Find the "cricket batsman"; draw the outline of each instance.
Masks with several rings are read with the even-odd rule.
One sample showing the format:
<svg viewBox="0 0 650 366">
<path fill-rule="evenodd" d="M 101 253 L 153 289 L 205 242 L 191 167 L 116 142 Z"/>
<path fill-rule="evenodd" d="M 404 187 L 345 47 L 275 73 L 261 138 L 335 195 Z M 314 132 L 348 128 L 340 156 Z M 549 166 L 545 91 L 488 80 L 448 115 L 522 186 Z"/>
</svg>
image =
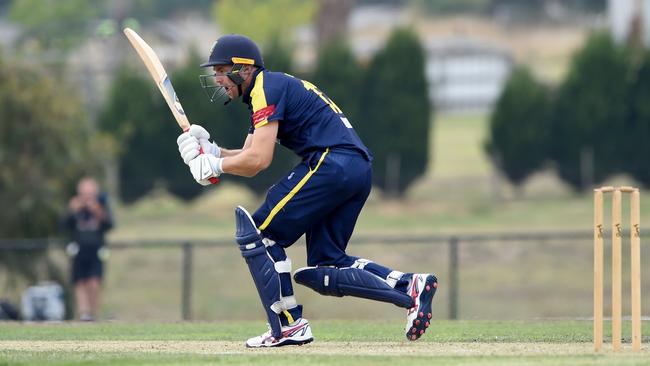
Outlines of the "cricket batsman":
<svg viewBox="0 0 650 366">
<path fill-rule="evenodd" d="M 430 325 L 432 314 L 432 300 L 437 288 L 437 278 L 432 274 L 420 274 L 397 271 L 367 259 L 347 255 L 346 249 L 357 219 L 371 190 L 371 154 L 339 107 L 313 84 L 286 74 L 265 69 L 259 48 L 251 39 L 241 35 L 232 34 L 220 37 L 213 46 L 208 61 L 199 66 L 209 68 L 214 72 L 201 77 L 201 83 L 213 101 L 225 104 L 240 97 L 251 112 L 249 132 L 241 149 L 227 149 L 209 141 L 210 135 L 201 125 L 194 125 L 176 139 L 180 153 L 198 184 L 209 185 L 209 179 L 225 174 L 253 177 L 271 164 L 277 142 L 302 157 L 302 161 L 270 188 L 262 205 L 252 214 L 239 205 L 235 210 L 236 241 L 253 279 L 269 324 L 269 331 L 245 341 L 247 347 L 273 347 L 304 344 L 313 341 L 311 328 L 294 294 L 291 277 L 292 263 L 284 251 L 304 234 L 306 238 L 307 266 L 296 270 L 292 276 L 295 281 L 324 295 L 335 296 L 352 296 L 390 303 L 407 310 L 405 333 L 407 340 L 417 340 Z"/>
</svg>

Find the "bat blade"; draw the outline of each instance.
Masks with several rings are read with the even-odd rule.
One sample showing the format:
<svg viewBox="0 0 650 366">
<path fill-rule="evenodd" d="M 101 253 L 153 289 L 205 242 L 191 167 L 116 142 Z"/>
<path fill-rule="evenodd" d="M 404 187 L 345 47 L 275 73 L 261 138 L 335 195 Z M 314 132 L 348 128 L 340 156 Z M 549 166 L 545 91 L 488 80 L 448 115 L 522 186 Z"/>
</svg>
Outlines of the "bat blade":
<svg viewBox="0 0 650 366">
<path fill-rule="evenodd" d="M 189 129 L 190 124 L 186 115 L 169 78 L 162 64 L 154 51 L 136 32 L 129 28 L 125 28 L 124 32 L 127 38 L 140 57 L 160 91 L 168 105 L 180 127 L 184 130 Z"/>
<path fill-rule="evenodd" d="M 162 64 L 154 51 L 136 32 L 129 28 L 125 28 L 124 33 L 129 41 L 140 57 L 167 103 L 178 124 L 184 132 L 190 129 L 190 124 L 188 119 L 178 98 L 170 80 Z M 213 177 L 209 179 L 212 184 L 217 184 L 220 179 Z M 199 151 L 202 155 L 203 150 Z"/>
</svg>

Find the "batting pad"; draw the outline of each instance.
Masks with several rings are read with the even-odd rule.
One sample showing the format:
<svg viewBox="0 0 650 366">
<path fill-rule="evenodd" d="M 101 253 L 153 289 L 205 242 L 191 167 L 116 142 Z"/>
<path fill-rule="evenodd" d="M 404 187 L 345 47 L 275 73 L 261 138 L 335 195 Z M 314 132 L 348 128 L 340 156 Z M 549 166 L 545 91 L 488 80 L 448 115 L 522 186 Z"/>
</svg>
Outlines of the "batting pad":
<svg viewBox="0 0 650 366">
<path fill-rule="evenodd" d="M 383 280 L 371 273 L 361 269 L 349 267 L 342 268 L 328 267 L 305 267 L 297 270 L 294 274 L 294 280 L 298 283 L 310 288 L 323 295 L 340 297 L 345 296 L 352 296 L 391 303 L 399 307 L 406 308 L 410 308 L 414 306 L 414 301 L 410 296 L 403 292 L 394 289 Z"/>
<path fill-rule="evenodd" d="M 271 328 L 272 334 L 276 339 L 280 339 L 282 335 L 280 318 L 274 310 L 274 304 L 281 301 L 280 281 L 279 276 L 275 269 L 275 264 L 268 254 L 259 231 L 256 227 L 249 213 L 243 207 L 239 206 L 235 209 L 236 221 L 236 240 L 249 269 L 257 289 L 269 322 Z"/>
</svg>

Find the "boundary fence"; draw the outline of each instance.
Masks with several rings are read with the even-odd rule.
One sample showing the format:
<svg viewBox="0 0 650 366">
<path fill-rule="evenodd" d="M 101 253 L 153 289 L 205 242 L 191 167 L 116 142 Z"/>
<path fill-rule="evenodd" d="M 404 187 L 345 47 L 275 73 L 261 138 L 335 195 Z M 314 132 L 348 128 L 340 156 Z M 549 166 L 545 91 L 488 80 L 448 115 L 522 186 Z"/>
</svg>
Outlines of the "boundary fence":
<svg viewBox="0 0 650 366">
<path fill-rule="evenodd" d="M 415 235 L 360 235 L 353 238 L 350 244 L 359 245 L 397 243 L 437 246 L 447 246 L 448 273 L 446 275 L 446 287 L 448 294 L 448 319 L 459 319 L 459 297 L 461 264 L 459 252 L 462 245 L 478 245 L 489 242 L 496 242 L 539 243 L 576 240 L 585 241 L 592 239 L 592 232 L 573 232 L 504 233 L 475 234 L 463 235 L 433 235 L 429 234 Z M 163 248 L 180 250 L 181 266 L 181 319 L 186 320 L 192 320 L 192 309 L 193 261 L 195 248 L 208 247 L 221 247 L 234 246 L 232 239 L 225 238 L 210 240 L 173 240 L 169 239 L 159 240 L 112 241 L 107 244 L 111 250 L 148 249 L 158 249 Z M 46 249 L 57 246 L 62 247 L 66 242 L 58 237 L 48 239 L 0 239 L 0 256 L 3 250 L 27 250 Z"/>
</svg>

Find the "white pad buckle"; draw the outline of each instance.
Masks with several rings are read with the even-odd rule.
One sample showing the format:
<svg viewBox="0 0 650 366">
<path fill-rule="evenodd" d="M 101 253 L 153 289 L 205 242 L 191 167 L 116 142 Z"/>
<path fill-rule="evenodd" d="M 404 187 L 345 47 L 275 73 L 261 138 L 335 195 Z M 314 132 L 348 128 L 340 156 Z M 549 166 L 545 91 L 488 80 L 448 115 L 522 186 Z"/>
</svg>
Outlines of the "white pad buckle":
<svg viewBox="0 0 650 366">
<path fill-rule="evenodd" d="M 292 262 L 290 258 L 288 258 L 283 261 L 279 261 L 274 263 L 274 267 L 276 272 L 279 273 L 290 273 L 291 271 L 292 266 Z"/>
<path fill-rule="evenodd" d="M 403 272 L 397 271 L 394 271 L 390 272 L 385 281 L 388 285 L 394 288 L 396 284 L 401 278 L 404 274 Z"/>
<path fill-rule="evenodd" d="M 353 268 L 364 269 L 364 268 L 367 264 L 372 263 L 372 261 L 367 259 L 361 258 L 359 258 L 355 260 L 355 262 L 349 267 Z"/>
<path fill-rule="evenodd" d="M 276 242 L 272 240 L 267 238 L 263 238 L 262 241 L 265 247 L 270 247 L 276 244 Z"/>
<path fill-rule="evenodd" d="M 294 295 L 291 296 L 283 297 L 278 301 L 277 301 L 270 306 L 271 310 L 278 314 L 282 313 L 283 311 L 291 309 L 296 307 L 297 306 L 297 302 Z"/>
</svg>

